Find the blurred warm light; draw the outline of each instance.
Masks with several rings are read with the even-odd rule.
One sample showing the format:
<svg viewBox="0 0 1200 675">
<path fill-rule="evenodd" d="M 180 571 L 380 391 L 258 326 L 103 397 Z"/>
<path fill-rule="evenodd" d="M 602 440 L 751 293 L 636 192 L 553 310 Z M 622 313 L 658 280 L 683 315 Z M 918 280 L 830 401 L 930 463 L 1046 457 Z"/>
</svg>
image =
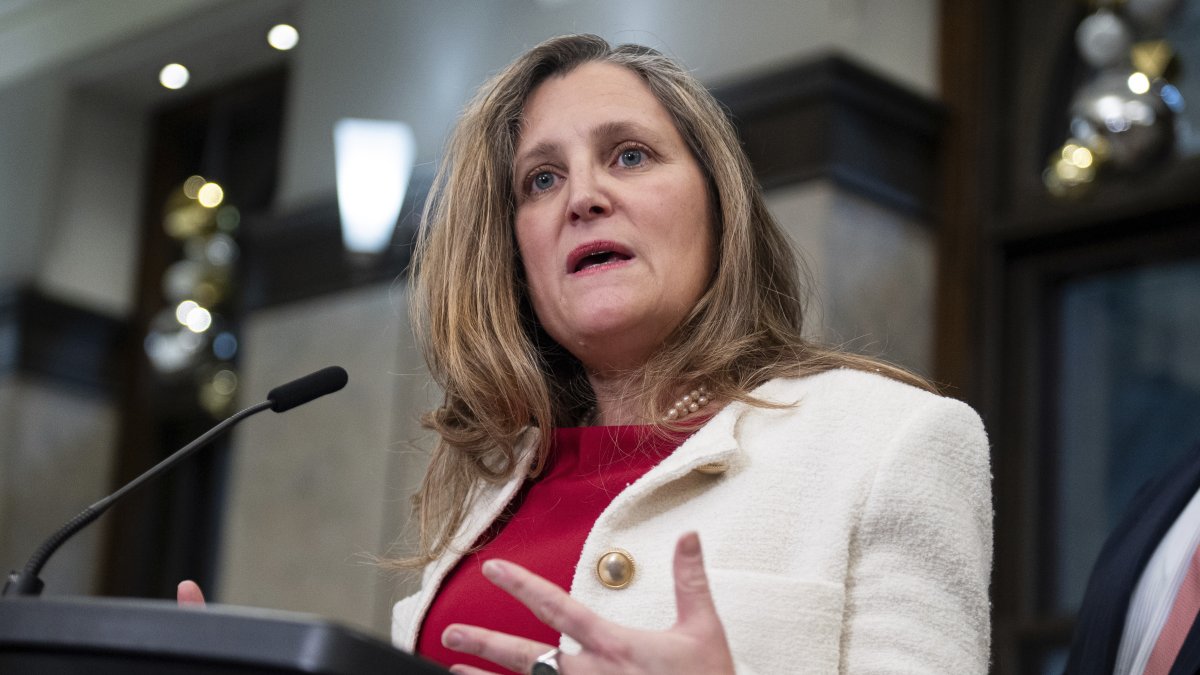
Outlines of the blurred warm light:
<svg viewBox="0 0 1200 675">
<path fill-rule="evenodd" d="M 164 230 L 173 238 L 183 240 L 200 234 L 208 227 L 210 219 L 210 212 L 202 207 L 197 203 L 187 200 L 184 205 L 173 207 L 164 214 Z"/>
<path fill-rule="evenodd" d="M 1086 169 L 1092 165 L 1094 160 L 1092 152 L 1088 148 L 1082 147 L 1077 147 L 1071 154 L 1069 161 L 1074 165 L 1082 169 Z"/>
<path fill-rule="evenodd" d="M 1134 72 L 1128 78 L 1127 83 L 1130 90 L 1134 93 L 1140 95 L 1149 92 L 1150 88 L 1150 81 L 1147 75 L 1141 72 Z"/>
<path fill-rule="evenodd" d="M 224 369 L 217 372 L 212 379 L 212 385 L 217 394 L 228 396 L 233 394 L 237 387 L 238 379 L 235 373 L 228 369 Z"/>
<path fill-rule="evenodd" d="M 400 213 L 416 156 L 415 137 L 409 125 L 396 121 L 353 119 L 343 119 L 336 122 L 334 130 L 337 194 L 344 244 L 350 252 L 373 254 L 381 253 L 389 244 Z"/>
<path fill-rule="evenodd" d="M 1103 159 L 1102 155 L 1105 149 L 1102 139 L 1097 137 L 1085 142 L 1074 136 L 1049 158 L 1048 165 L 1042 175 L 1043 184 L 1052 195 L 1063 198 L 1080 196 L 1085 193 L 1088 187 L 1096 178 L 1097 166 Z"/>
<path fill-rule="evenodd" d="M 283 51 L 291 50 L 297 45 L 299 37 L 298 32 L 293 26 L 286 24 L 278 24 L 271 28 L 267 36 L 267 40 L 270 46 L 278 50 Z"/>
<path fill-rule="evenodd" d="M 1094 156 L 1090 149 L 1074 142 L 1068 142 L 1063 147 L 1061 151 L 1061 159 L 1080 169 L 1085 169 L 1091 166 L 1094 161 Z"/>
<path fill-rule="evenodd" d="M 1043 173 L 1043 182 L 1048 191 L 1053 195 L 1060 198 L 1068 195 L 1068 189 L 1062 182 L 1052 168 L 1046 168 Z"/>
<path fill-rule="evenodd" d="M 180 89 L 186 85 L 190 76 L 188 69 L 183 65 L 176 63 L 172 63 L 165 66 L 160 70 L 159 77 L 160 84 L 166 88 L 174 90 Z"/>
<path fill-rule="evenodd" d="M 202 407 L 215 417 L 222 417 L 229 414 L 237 384 L 237 375 L 227 369 L 221 369 L 209 376 L 202 378 L 198 392 L 198 400 Z"/>
<path fill-rule="evenodd" d="M 201 205 L 209 208 L 213 208 L 219 205 L 223 201 L 224 193 L 220 185 L 214 182 L 207 182 L 198 190 L 197 199 Z"/>
<path fill-rule="evenodd" d="M 185 195 L 190 199 L 197 199 L 199 191 L 207 182 L 204 178 L 198 175 L 193 175 L 184 182 L 183 189 Z"/>
<path fill-rule="evenodd" d="M 185 324 L 188 329 L 195 333 L 201 333 L 207 330 L 212 324 L 212 315 L 208 310 L 199 306 L 197 306 L 188 312 L 185 318 Z"/>
<path fill-rule="evenodd" d="M 191 312 L 200 306 L 193 300 L 185 300 L 180 302 L 175 311 L 175 316 L 178 322 L 183 325 L 187 325 L 187 318 Z"/>
<path fill-rule="evenodd" d="M 1068 160 L 1063 159 L 1058 161 L 1055 165 L 1055 170 L 1061 180 L 1068 183 L 1076 182 L 1080 176 L 1080 169 Z"/>
</svg>

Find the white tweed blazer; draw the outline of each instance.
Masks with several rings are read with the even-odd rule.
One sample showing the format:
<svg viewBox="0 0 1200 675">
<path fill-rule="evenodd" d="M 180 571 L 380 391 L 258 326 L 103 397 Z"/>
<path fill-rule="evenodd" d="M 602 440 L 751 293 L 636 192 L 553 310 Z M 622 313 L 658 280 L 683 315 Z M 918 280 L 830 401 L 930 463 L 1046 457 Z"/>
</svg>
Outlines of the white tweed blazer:
<svg viewBox="0 0 1200 675">
<path fill-rule="evenodd" d="M 992 555 L 992 512 L 988 444 L 979 418 L 967 405 L 870 373 L 840 369 L 803 378 L 772 380 L 753 392 L 756 397 L 793 406 L 770 410 L 737 403 L 726 406 L 665 460 L 619 494 L 597 520 L 583 546 L 569 593 L 603 617 L 629 627 L 668 629 L 675 619 L 671 557 L 678 537 L 689 529 L 699 531 L 712 590 L 739 674 L 816 673 L 986 673 L 989 654 L 989 578 Z M 426 567 L 422 590 L 394 605 L 392 639 L 399 648 L 412 651 L 421 624 L 439 585 L 459 557 L 448 555 Z M 472 513 L 455 540 L 458 547 L 468 547 L 501 512 L 521 484 L 525 466 L 509 484 L 482 488 Z M 595 569 L 598 559 L 613 547 L 628 551 L 637 563 L 630 585 L 616 591 L 599 583 Z M 559 645 L 570 653 L 580 646 L 565 635 Z M 531 430 L 526 441 L 526 466 L 536 437 Z"/>
</svg>

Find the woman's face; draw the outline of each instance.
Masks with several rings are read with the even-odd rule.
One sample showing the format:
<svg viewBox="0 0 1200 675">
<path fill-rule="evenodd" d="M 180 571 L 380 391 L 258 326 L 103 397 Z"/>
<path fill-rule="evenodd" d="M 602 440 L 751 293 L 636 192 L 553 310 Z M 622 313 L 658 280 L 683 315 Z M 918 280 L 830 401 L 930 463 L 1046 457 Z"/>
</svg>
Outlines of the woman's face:
<svg viewBox="0 0 1200 675">
<path fill-rule="evenodd" d="M 699 165 L 663 107 L 639 76 L 624 68 L 606 63 L 588 63 L 541 83 L 526 101 L 522 128 L 515 156 L 516 236 L 535 313 L 547 333 L 594 371 L 636 368 L 676 328 L 706 290 L 713 269 L 714 235 L 705 178 Z"/>
</svg>

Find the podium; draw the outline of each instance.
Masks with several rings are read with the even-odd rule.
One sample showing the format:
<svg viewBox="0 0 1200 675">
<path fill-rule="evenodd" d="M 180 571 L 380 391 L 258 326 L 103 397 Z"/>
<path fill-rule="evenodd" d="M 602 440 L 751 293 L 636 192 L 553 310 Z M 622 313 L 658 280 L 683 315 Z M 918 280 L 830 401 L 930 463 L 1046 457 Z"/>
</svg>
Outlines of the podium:
<svg viewBox="0 0 1200 675">
<path fill-rule="evenodd" d="M 96 598 L 0 598 L 0 674 L 9 675 L 281 675 L 296 673 L 331 675 L 447 675 L 449 671 L 354 630 L 307 615 L 213 604 L 205 608 L 179 608 L 174 602 Z"/>
</svg>

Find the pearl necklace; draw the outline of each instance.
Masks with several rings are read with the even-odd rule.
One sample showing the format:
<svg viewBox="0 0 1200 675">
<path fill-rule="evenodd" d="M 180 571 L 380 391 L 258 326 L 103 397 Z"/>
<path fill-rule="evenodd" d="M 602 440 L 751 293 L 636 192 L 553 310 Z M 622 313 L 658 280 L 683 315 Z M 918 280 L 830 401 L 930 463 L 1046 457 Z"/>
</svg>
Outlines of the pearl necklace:
<svg viewBox="0 0 1200 675">
<path fill-rule="evenodd" d="M 709 402 L 708 393 L 706 387 L 701 385 L 698 389 L 694 390 L 677 400 L 664 417 L 664 421 L 675 421 L 695 412 L 705 405 Z"/>
<path fill-rule="evenodd" d="M 679 420 L 698 410 L 709 402 L 708 392 L 705 386 L 701 386 L 678 399 L 663 418 L 664 421 L 674 421 Z M 585 426 L 594 423 L 596 415 L 596 406 L 592 405 L 585 413 L 583 418 Z"/>
</svg>

